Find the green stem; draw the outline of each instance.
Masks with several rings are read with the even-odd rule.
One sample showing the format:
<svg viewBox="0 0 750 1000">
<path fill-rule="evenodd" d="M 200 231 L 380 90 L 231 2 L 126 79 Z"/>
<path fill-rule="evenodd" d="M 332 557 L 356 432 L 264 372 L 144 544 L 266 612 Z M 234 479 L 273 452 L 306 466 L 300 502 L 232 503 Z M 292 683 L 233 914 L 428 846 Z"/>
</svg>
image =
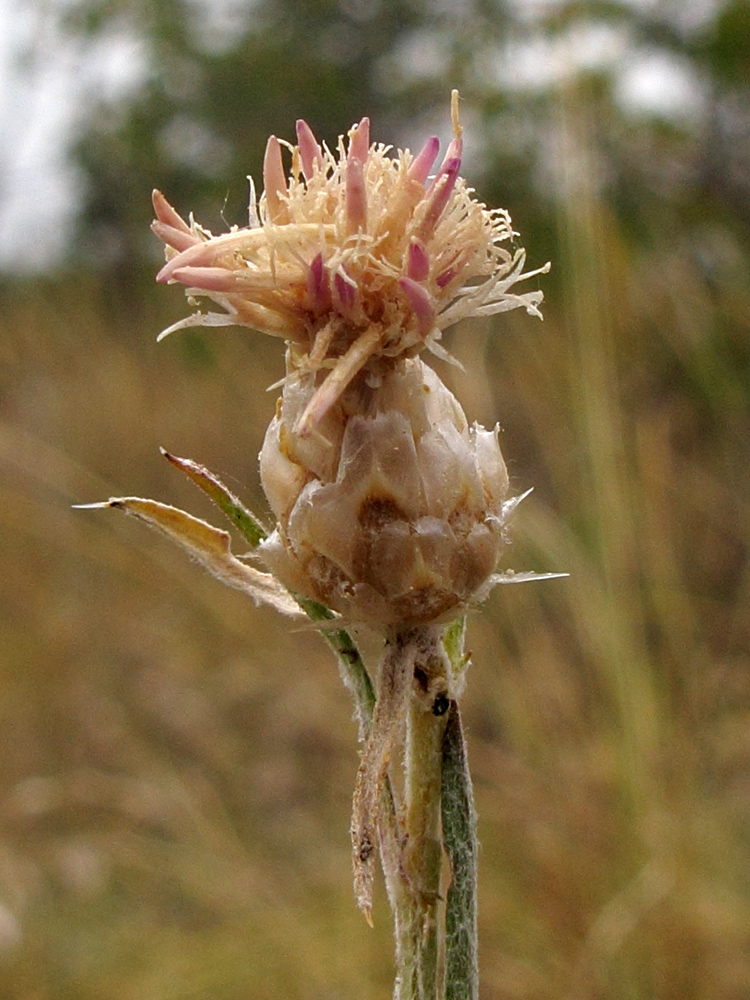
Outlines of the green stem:
<svg viewBox="0 0 750 1000">
<path fill-rule="evenodd" d="M 162 449 L 162 453 L 167 460 L 191 479 L 221 510 L 225 515 L 240 531 L 254 550 L 267 537 L 267 533 L 259 518 L 242 503 L 223 483 L 214 473 L 192 460 L 175 456 Z M 361 740 L 368 731 L 376 699 L 374 688 L 365 665 L 352 639 L 345 630 L 333 628 L 323 634 L 336 655 L 343 681 L 354 697 Z M 333 620 L 336 616 L 320 602 L 294 595 L 299 605 L 312 621 L 319 622 Z"/>
<path fill-rule="evenodd" d="M 364 739 L 369 731 L 376 700 L 375 690 L 365 664 L 349 633 L 345 630 L 333 628 L 329 630 L 322 630 L 324 637 L 336 655 L 342 681 L 354 698 L 356 715 L 358 721 L 360 740 Z M 328 608 L 316 601 L 296 596 L 299 605 L 312 621 L 319 622 L 334 620 L 335 616 Z"/>
<path fill-rule="evenodd" d="M 440 825 L 441 754 L 445 717 L 432 712 L 433 699 L 426 700 L 416 695 L 411 700 L 408 718 L 404 760 L 405 774 L 405 827 L 406 837 L 403 863 L 410 892 L 409 914 L 404 926 L 401 947 L 407 962 L 400 972 L 401 992 L 396 994 L 398 1000 L 434 1000 L 438 996 L 440 957 L 443 937 L 439 911 L 442 853 Z"/>
<path fill-rule="evenodd" d="M 477 852 L 476 819 L 464 737 L 457 702 L 451 701 L 442 746 L 442 818 L 444 843 L 451 867 L 451 884 L 447 894 L 446 917 L 445 972 L 445 1000 L 478 1000 L 477 923 Z"/>
</svg>

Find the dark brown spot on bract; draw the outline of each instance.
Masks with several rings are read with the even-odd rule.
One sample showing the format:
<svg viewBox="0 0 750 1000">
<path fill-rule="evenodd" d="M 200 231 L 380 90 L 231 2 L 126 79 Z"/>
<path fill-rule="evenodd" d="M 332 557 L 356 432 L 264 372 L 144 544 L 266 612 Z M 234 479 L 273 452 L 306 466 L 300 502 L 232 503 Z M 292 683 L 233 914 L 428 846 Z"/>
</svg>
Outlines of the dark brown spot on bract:
<svg viewBox="0 0 750 1000">
<path fill-rule="evenodd" d="M 360 524 L 364 530 L 376 532 L 389 523 L 400 520 L 408 521 L 407 515 L 391 497 L 369 497 L 360 504 L 358 519 Z"/>
</svg>

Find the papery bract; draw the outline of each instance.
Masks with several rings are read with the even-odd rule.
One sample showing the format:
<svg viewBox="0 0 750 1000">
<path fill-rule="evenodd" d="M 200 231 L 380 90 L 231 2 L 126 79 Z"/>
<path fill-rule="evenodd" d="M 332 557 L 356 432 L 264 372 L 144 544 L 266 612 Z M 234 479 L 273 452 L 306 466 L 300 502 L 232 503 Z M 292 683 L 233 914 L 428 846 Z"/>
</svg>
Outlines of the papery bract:
<svg viewBox="0 0 750 1000">
<path fill-rule="evenodd" d="M 167 246 L 167 260 L 158 280 L 182 282 L 191 298 L 202 296 L 220 306 L 221 312 L 199 312 L 171 326 L 165 334 L 186 326 L 236 324 L 286 339 L 292 346 L 292 365 L 302 370 L 330 370 L 331 387 L 320 389 L 297 433 L 307 434 L 350 381 L 363 371 L 378 376 L 391 362 L 426 349 L 447 357 L 439 342 L 445 329 L 465 317 L 485 316 L 519 307 L 538 316 L 542 293 L 536 289 L 518 294 L 512 287 L 548 268 L 524 273 L 525 250 L 512 249 L 515 234 L 507 211 L 486 209 L 459 175 L 463 147 L 455 91 L 452 110 L 455 136 L 431 182 L 428 177 L 438 154 L 439 140 L 431 137 L 415 157 L 407 149 L 392 156 L 389 146 L 370 144 L 368 119 L 362 119 L 333 152 L 318 143 L 306 122 L 297 123 L 298 146 L 291 146 L 291 173 L 284 174 L 283 143 L 272 135 L 264 159 L 264 192 L 256 209 L 252 193 L 249 227 L 215 236 L 192 221 L 189 226 L 157 191 L 153 197 L 157 217 L 152 228 Z"/>
<path fill-rule="evenodd" d="M 458 612 L 482 589 L 494 570 L 503 540 L 504 506 L 509 482 L 496 432 L 477 426 L 469 427 L 460 404 L 430 368 L 418 359 L 406 359 L 391 370 L 374 389 L 360 381 L 350 386 L 324 418 L 315 434 L 301 438 L 293 432 L 299 416 L 316 392 L 315 372 L 291 372 L 261 452 L 261 480 L 277 521 L 277 529 L 258 549 L 266 565 L 290 590 L 326 604 L 349 620 L 380 626 L 427 623 Z"/>
</svg>

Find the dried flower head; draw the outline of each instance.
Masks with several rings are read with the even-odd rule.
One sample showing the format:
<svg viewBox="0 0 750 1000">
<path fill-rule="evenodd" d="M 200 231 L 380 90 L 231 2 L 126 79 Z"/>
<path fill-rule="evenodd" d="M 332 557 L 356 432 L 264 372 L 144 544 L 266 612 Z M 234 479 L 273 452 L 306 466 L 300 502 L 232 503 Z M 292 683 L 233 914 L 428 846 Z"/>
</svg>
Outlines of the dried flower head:
<svg viewBox="0 0 750 1000">
<path fill-rule="evenodd" d="M 154 195 L 156 218 L 152 228 L 167 246 L 167 262 L 157 278 L 184 284 L 192 303 L 197 295 L 213 301 L 224 311 L 197 312 L 167 329 L 163 335 L 188 326 L 242 325 L 285 339 L 290 345 L 291 368 L 326 373 L 300 416 L 294 433 L 308 435 L 359 372 L 376 381 L 390 365 L 425 348 L 446 357 L 439 343 L 444 329 L 469 316 L 487 316 L 521 306 L 536 316 L 543 294 L 535 289 L 521 294 L 510 290 L 517 282 L 547 269 L 524 273 L 525 250 L 510 250 L 515 234 L 506 210 L 490 210 L 472 197 L 472 190 L 459 175 L 462 147 L 457 94 L 454 90 L 452 104 L 454 137 L 436 174 L 429 176 L 438 155 L 439 139 L 431 137 L 415 157 L 407 149 L 392 157 L 388 146 L 371 144 L 367 117 L 349 131 L 348 144 L 340 137 L 336 154 L 318 142 L 306 122 L 297 122 L 297 146 L 270 137 L 264 158 L 264 192 L 257 207 L 251 181 L 250 225 L 215 237 L 192 220 L 187 224 L 157 191 Z M 291 173 L 286 176 L 282 158 L 283 146 L 291 152 Z"/>
<path fill-rule="evenodd" d="M 448 358 L 439 342 L 444 329 L 464 317 L 489 315 L 521 306 L 538 317 L 541 291 L 513 292 L 514 283 L 543 271 L 524 272 L 525 251 L 508 249 L 515 237 L 507 211 L 486 209 L 459 175 L 462 147 L 457 91 L 452 94 L 453 140 L 433 177 L 439 142 L 432 137 L 417 155 L 370 143 L 368 118 L 362 119 L 339 144 L 336 155 L 318 142 L 304 120 L 297 123 L 297 146 L 269 138 L 264 161 L 264 192 L 257 207 L 252 193 L 249 226 L 215 237 L 192 220 L 185 222 L 157 191 L 154 230 L 166 245 L 167 262 L 157 278 L 185 284 L 191 303 L 202 297 L 219 305 L 223 311 L 198 311 L 161 334 L 188 326 L 244 325 L 284 339 L 288 346 L 283 392 L 261 453 L 261 477 L 277 526 L 256 552 L 279 581 L 294 594 L 320 603 L 350 620 L 388 629 L 440 621 L 482 598 L 493 580 L 507 517 L 518 500 L 507 500 L 508 479 L 496 431 L 469 426 L 459 402 L 417 355 L 424 348 Z M 291 173 L 284 174 L 282 147 L 291 151 Z"/>
<path fill-rule="evenodd" d="M 357 776 L 351 829 L 357 902 L 370 918 L 375 850 L 379 847 L 397 925 L 399 977 L 409 995 L 418 980 L 420 995 L 438 995 L 418 977 L 436 974 L 435 909 L 441 886 L 435 770 L 442 729 L 423 726 L 450 711 L 453 721 L 467 660 L 442 625 L 482 598 L 494 583 L 541 579 L 559 574 L 494 574 L 508 516 L 523 497 L 507 500 L 508 478 L 496 431 L 469 425 L 460 404 L 418 354 L 423 348 L 449 358 L 439 343 L 444 329 L 465 317 L 490 315 L 521 306 L 538 316 L 541 291 L 512 292 L 514 284 L 548 269 L 524 273 L 525 251 L 512 248 L 514 235 L 507 211 L 486 209 L 459 175 L 462 143 L 456 91 L 452 100 L 454 138 L 433 177 L 439 142 L 432 137 L 416 156 L 370 143 L 368 119 L 353 127 L 334 155 L 300 120 L 295 147 L 270 137 L 264 161 L 264 192 L 257 207 L 252 183 L 249 226 L 218 236 L 181 217 L 156 191 L 154 231 L 166 245 L 167 261 L 158 278 L 185 284 L 192 305 L 201 297 L 216 303 L 222 311 L 198 311 L 162 333 L 190 326 L 247 326 L 286 340 L 287 376 L 260 455 L 261 479 L 277 525 L 271 534 L 211 472 L 189 460 L 166 456 L 209 495 L 242 533 L 269 574 L 232 555 L 229 534 L 170 506 L 135 497 L 114 498 L 99 506 L 118 507 L 169 536 L 221 580 L 288 614 L 304 613 L 334 628 L 329 637 L 358 700 L 365 745 Z M 374 710 L 370 679 L 346 630 L 347 621 L 381 628 L 386 638 Z M 412 733 L 405 741 L 406 777 L 403 809 L 389 784 L 388 767 L 405 725 Z M 476 968 L 469 949 L 464 980 L 476 995 Z M 473 896 L 461 919 L 471 935 Z M 291 173 L 286 176 L 281 155 L 284 146 L 291 152 Z M 411 961 L 418 978 L 402 972 Z"/>
<path fill-rule="evenodd" d="M 503 538 L 508 478 L 496 430 L 468 426 L 462 407 L 432 369 L 416 358 L 401 361 L 373 388 L 363 380 L 355 380 L 321 422 L 319 433 L 301 438 L 293 429 L 316 392 L 316 373 L 296 371 L 289 374 L 261 453 L 261 481 L 277 520 L 277 529 L 258 549 L 270 571 L 293 592 L 317 600 L 351 620 L 377 626 L 423 624 L 454 614 L 481 592 L 494 572 Z"/>
</svg>

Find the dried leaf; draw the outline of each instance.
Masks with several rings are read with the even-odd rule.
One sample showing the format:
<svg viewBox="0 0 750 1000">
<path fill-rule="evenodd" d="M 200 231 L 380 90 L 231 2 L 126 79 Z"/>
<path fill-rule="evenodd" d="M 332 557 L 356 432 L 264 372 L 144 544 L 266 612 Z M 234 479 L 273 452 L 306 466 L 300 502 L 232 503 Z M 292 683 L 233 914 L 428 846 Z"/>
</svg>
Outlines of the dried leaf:
<svg viewBox="0 0 750 1000">
<path fill-rule="evenodd" d="M 220 581 L 251 596 L 256 604 L 268 604 L 284 614 L 299 618 L 304 617 L 295 601 L 273 576 L 247 565 L 232 554 L 229 534 L 179 509 L 151 500 L 133 497 L 111 498 L 106 502 L 84 506 L 91 508 L 117 508 L 143 521 L 169 538 L 186 551 Z"/>
<path fill-rule="evenodd" d="M 381 662 L 379 687 L 370 730 L 361 758 L 355 786 L 351 830 L 353 852 L 354 890 L 357 904 L 370 924 L 376 853 L 379 843 L 379 828 L 381 799 L 390 759 L 402 729 L 407 709 L 418 646 L 409 632 L 392 638 L 386 647 Z"/>
<path fill-rule="evenodd" d="M 519 571 L 507 570 L 502 573 L 493 575 L 488 581 L 491 586 L 502 584 L 514 584 L 537 581 L 565 578 L 571 574 L 564 572 L 556 572 L 538 573 L 530 571 Z"/>
</svg>

